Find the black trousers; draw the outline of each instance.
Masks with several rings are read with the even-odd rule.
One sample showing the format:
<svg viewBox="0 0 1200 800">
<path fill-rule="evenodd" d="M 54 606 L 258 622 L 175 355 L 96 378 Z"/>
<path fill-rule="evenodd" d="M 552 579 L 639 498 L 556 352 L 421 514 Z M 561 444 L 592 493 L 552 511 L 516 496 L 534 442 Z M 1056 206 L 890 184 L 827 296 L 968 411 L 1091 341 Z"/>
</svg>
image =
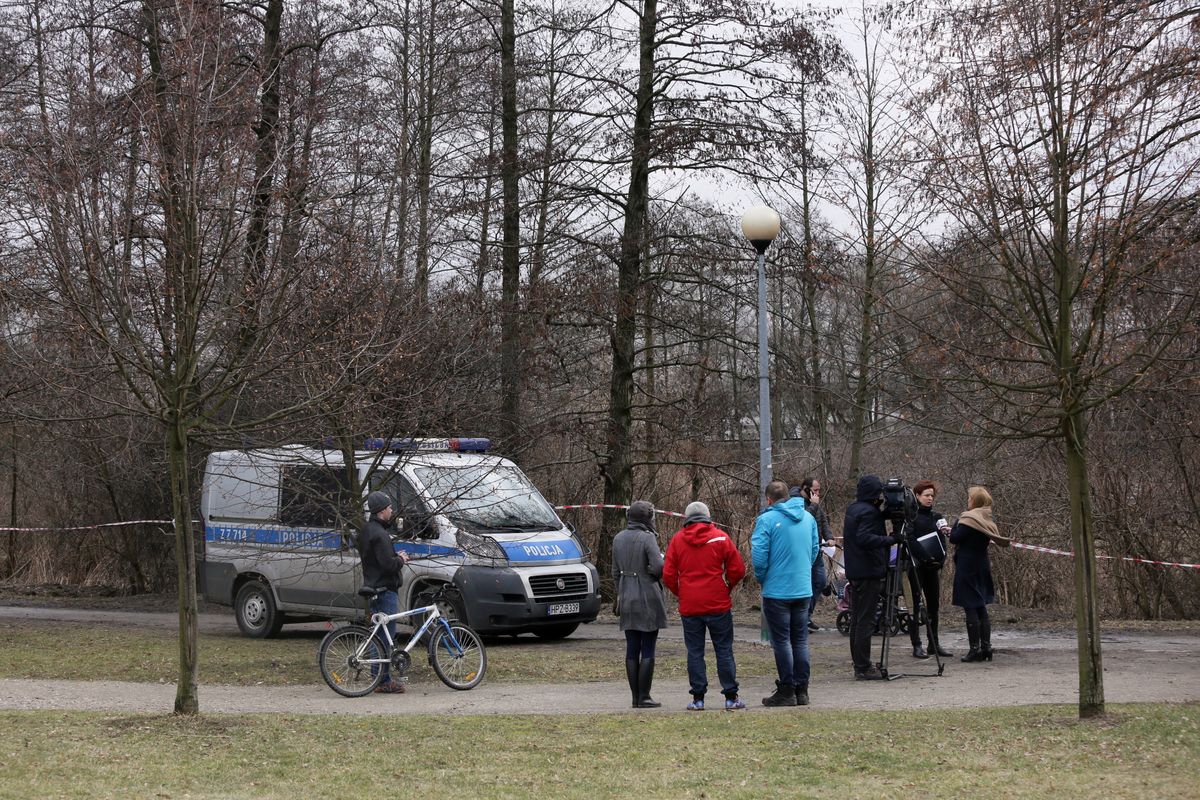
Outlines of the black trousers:
<svg viewBox="0 0 1200 800">
<path fill-rule="evenodd" d="M 875 614 L 883 584 L 883 578 L 851 581 L 852 595 L 852 605 L 850 627 L 850 649 L 855 671 L 860 673 L 872 667 L 871 654 L 871 638 L 875 625 Z"/>
<path fill-rule="evenodd" d="M 933 636 L 937 637 L 940 596 L 940 570 L 931 566 L 915 565 L 908 570 L 908 580 L 913 599 L 913 608 L 909 609 L 913 616 L 914 624 L 910 626 L 910 637 L 913 647 L 921 645 L 921 633 L 924 629 L 924 625 L 918 625 L 914 623 L 919 617 L 919 609 L 924 606 L 931 624 Z M 930 647 L 935 643 L 930 642 Z"/>
</svg>

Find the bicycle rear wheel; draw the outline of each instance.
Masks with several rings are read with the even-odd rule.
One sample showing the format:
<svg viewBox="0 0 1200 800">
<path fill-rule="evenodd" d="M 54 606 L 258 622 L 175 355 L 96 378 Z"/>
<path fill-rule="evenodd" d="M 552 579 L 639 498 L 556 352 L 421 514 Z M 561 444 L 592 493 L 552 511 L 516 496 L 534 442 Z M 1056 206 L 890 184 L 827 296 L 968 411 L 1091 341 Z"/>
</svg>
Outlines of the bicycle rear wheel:
<svg viewBox="0 0 1200 800">
<path fill-rule="evenodd" d="M 382 659 L 386 649 L 383 643 L 373 636 L 371 629 L 358 625 L 348 625 L 332 631 L 323 638 L 318 653 L 318 662 L 321 674 L 327 685 L 336 692 L 347 697 L 360 697 L 371 693 L 380 684 L 383 673 L 380 664 L 362 663 L 361 659 Z"/>
<path fill-rule="evenodd" d="M 437 675 L 447 686 L 457 690 L 470 690 L 482 681 L 486 670 L 487 660 L 485 648 L 479 635 L 468 627 L 460 623 L 452 623 L 448 632 L 446 628 L 439 625 L 430 640 L 429 647 L 430 664 Z"/>
</svg>

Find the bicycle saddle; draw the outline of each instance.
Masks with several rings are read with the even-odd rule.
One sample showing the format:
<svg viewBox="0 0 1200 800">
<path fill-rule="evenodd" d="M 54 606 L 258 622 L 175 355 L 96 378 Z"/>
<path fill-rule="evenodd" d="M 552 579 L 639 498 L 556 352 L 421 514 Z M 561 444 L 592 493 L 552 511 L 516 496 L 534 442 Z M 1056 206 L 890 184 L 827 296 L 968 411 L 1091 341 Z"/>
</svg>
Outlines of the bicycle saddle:
<svg viewBox="0 0 1200 800">
<path fill-rule="evenodd" d="M 381 587 L 373 587 L 368 585 L 364 585 L 359 588 L 357 593 L 359 596 L 372 598 L 386 590 Z"/>
</svg>

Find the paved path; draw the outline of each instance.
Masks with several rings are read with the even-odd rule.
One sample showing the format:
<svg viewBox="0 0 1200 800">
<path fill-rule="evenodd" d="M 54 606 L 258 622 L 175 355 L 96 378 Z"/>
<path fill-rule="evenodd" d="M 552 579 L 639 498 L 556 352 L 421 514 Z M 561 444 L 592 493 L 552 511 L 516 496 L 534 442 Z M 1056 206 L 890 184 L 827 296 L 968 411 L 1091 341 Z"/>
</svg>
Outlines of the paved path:
<svg viewBox="0 0 1200 800">
<path fill-rule="evenodd" d="M 942 677 L 907 677 L 891 682 L 855 682 L 847 671 L 816 673 L 810 691 L 814 708 L 901 709 L 1023 705 L 1078 702 L 1074 636 L 1061 632 L 1005 629 L 993 635 L 998 654 L 994 663 L 963 664 L 951 658 Z M 324 686 L 200 686 L 200 706 L 207 713 L 300 713 L 365 715 L 417 713 L 454 714 L 559 714 L 630 713 L 628 687 L 622 682 L 590 682 L 583 684 L 523 684 L 486 682 L 468 693 L 451 690 L 429 677 L 402 695 L 344 699 Z M 1103 637 L 1106 700 L 1111 703 L 1200 701 L 1200 634 L 1112 633 Z M 0 708 L 85 710 L 161 713 L 172 709 L 175 689 L 172 684 L 144 684 L 109 681 L 90 682 L 1 679 Z M 0 606 L 0 619 L 66 619 L 138 625 L 174 625 L 173 614 Z M 654 696 L 667 705 L 658 713 L 681 712 L 688 699 L 688 685 L 680 679 L 655 682 Z M 752 713 L 789 713 L 761 708 L 758 700 L 774 689 L 767 679 L 753 679 L 741 687 Z M 893 671 L 934 672 L 934 662 L 912 660 L 902 646 L 892 656 Z M 613 624 L 584 625 L 572 638 L 622 638 Z M 228 633 L 233 623 L 229 614 L 201 614 L 201 629 Z M 846 640 L 834 631 L 824 631 L 812 638 L 815 648 L 843 649 Z M 757 629 L 742 627 L 738 639 L 757 642 Z M 962 650 L 961 635 L 946 643 L 953 650 Z M 664 637 L 679 638 L 677 625 L 663 632 Z M 715 690 L 709 700 L 721 700 Z"/>
</svg>

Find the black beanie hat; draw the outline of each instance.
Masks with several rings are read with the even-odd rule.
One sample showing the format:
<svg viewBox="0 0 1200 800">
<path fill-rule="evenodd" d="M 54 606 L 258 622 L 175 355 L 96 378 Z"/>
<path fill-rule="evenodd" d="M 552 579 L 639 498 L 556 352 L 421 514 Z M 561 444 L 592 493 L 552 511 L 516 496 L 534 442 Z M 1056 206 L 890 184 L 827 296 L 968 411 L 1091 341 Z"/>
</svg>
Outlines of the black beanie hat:
<svg viewBox="0 0 1200 800">
<path fill-rule="evenodd" d="M 386 508 L 393 505 L 393 501 L 389 495 L 382 491 L 374 491 L 369 494 L 367 500 L 368 511 L 372 514 L 377 514 Z"/>
</svg>

